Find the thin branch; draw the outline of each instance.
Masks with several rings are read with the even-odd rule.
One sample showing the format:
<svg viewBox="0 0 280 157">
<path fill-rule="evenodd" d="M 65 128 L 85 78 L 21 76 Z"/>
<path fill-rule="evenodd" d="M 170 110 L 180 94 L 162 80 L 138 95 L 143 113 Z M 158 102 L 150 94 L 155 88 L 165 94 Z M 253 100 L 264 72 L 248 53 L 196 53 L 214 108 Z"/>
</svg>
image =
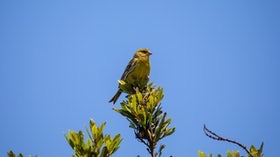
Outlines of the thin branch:
<svg viewBox="0 0 280 157">
<path fill-rule="evenodd" d="M 206 126 L 205 124 L 203 129 L 205 134 L 205 135 L 212 139 L 220 141 L 224 141 L 235 144 L 239 146 L 243 149 L 252 157 L 254 157 L 250 152 L 246 146 L 236 141 L 230 139 L 224 138 L 209 130 Z"/>
</svg>

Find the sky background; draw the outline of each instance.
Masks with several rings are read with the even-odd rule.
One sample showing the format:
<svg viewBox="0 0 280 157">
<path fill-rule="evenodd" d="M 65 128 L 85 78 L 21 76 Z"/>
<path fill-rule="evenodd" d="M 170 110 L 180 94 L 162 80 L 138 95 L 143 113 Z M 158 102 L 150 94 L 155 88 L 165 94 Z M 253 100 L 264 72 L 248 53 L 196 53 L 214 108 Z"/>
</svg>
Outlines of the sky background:
<svg viewBox="0 0 280 157">
<path fill-rule="evenodd" d="M 223 136 L 234 139 L 248 146 L 252 144 L 258 147 L 264 141 L 264 153 L 267 157 L 274 156 L 279 147 L 280 91 L 280 1 L 242 0 L 228 1 L 216 0 L 182 1 L 176 0 L 172 1 L 132 1 L 126 0 L 110 1 L 44 0 L 40 1 L 32 0 L 19 1 L 15 0 L 0 0 L 0 127 L 0 156 L 5 156 L 9 150 L 26 155 L 46 157 L 70 156 L 73 152 L 63 136 L 70 130 L 85 130 L 91 117 L 99 124 L 106 121 L 105 133 L 114 135 L 120 132 L 123 138 L 120 149 L 113 156 L 148 156 L 145 147 L 136 140 L 127 120 L 111 109 L 120 105 L 118 103 L 113 106 L 107 102 L 116 92 L 119 79 L 125 67 L 137 49 L 141 47 L 147 47 L 152 51 L 151 62 L 152 66 L 150 79 L 155 85 L 163 87 L 165 96 L 162 102 L 163 109 L 172 119 L 171 127 L 176 127 L 176 132 L 161 142 L 167 145 L 162 156 L 182 157 L 180 156 L 196 157 L 199 150 L 209 153 L 225 155 L 227 150 L 241 150 L 241 154 L 246 155 L 244 151 L 234 145 L 215 141 L 206 137 L 202 129 L 204 123 L 211 130 Z"/>
</svg>

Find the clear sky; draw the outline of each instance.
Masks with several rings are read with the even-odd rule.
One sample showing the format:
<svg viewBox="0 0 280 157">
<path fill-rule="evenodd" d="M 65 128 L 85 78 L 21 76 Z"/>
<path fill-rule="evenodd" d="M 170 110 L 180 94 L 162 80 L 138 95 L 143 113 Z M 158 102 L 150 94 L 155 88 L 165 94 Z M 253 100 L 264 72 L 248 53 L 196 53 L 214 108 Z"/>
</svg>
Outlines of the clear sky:
<svg viewBox="0 0 280 157">
<path fill-rule="evenodd" d="M 134 52 L 141 47 L 148 47 L 153 53 L 151 59 L 152 69 L 150 79 L 155 85 L 163 87 L 165 96 L 162 103 L 163 109 L 172 119 L 172 126 L 176 128 L 176 132 L 161 142 L 168 144 L 163 155 L 196 157 L 198 150 L 215 154 L 220 153 L 224 155 L 226 151 L 240 149 L 231 144 L 211 140 L 204 135 L 202 128 L 204 124 L 217 133 L 226 137 L 235 139 L 248 146 L 252 144 L 259 146 L 263 140 L 265 156 L 274 156 L 279 147 L 280 91 L 280 1 L 242 0 L 226 1 L 222 0 L 170 1 L 139 1 L 123 0 L 113 1 L 41 0 L 26 0 L 22 1 L 0 0 L 0 127 L 0 156 L 4 156 L 11 149 L 17 153 L 21 152 L 27 155 L 46 157 L 70 156 L 73 152 L 63 136 L 69 129 L 85 131 L 91 117 L 99 124 L 107 122 L 105 132 L 114 135 L 120 132 L 123 138 L 120 149 L 114 156 L 148 156 L 145 148 L 135 140 L 133 132 L 128 126 L 128 121 L 111 109 L 120 105 L 113 106 L 107 102 L 117 91 L 117 81 Z"/>
</svg>

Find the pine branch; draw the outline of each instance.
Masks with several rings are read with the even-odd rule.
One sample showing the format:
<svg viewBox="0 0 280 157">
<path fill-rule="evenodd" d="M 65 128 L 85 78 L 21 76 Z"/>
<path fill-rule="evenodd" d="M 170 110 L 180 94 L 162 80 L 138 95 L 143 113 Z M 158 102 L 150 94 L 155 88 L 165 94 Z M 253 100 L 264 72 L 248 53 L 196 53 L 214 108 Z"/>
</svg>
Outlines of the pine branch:
<svg viewBox="0 0 280 157">
<path fill-rule="evenodd" d="M 204 125 L 203 129 L 205 134 L 205 135 L 212 139 L 219 141 L 224 141 L 235 144 L 239 146 L 247 152 L 250 156 L 250 157 L 254 157 L 250 152 L 248 148 L 244 145 L 238 142 L 237 141 L 222 137 L 211 131 L 207 128 L 205 124 Z"/>
<path fill-rule="evenodd" d="M 136 93 L 128 95 L 127 100 L 121 103 L 121 108 L 119 109 L 114 108 L 115 111 L 119 113 L 123 116 L 130 122 L 130 127 L 134 130 L 135 138 L 146 146 L 147 146 L 147 150 L 152 157 L 160 157 L 165 146 L 161 145 L 157 153 L 156 149 L 157 145 L 160 140 L 174 133 L 176 128 L 168 128 L 171 122 L 171 118 L 166 118 L 167 113 L 162 111 L 160 103 L 163 97 L 163 88 L 156 88 L 150 83 L 145 90 L 140 91 L 136 88 Z"/>
</svg>

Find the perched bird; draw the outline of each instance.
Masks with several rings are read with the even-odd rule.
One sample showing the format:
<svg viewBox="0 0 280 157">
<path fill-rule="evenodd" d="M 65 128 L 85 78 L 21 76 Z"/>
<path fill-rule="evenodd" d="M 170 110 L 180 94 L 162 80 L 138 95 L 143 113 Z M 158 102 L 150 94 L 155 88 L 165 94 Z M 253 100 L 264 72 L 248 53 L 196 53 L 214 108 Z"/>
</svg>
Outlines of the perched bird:
<svg viewBox="0 0 280 157">
<path fill-rule="evenodd" d="M 120 79 L 126 83 L 127 87 L 130 87 L 133 91 L 136 87 L 140 88 L 143 88 L 143 86 L 146 86 L 149 80 L 150 68 L 150 64 L 149 57 L 152 53 L 146 48 L 139 48 L 135 53 L 133 57 L 128 64 Z M 121 89 L 119 84 L 118 90 L 111 100 L 108 102 L 113 102 L 114 105 L 122 92 L 126 92 Z"/>
</svg>

